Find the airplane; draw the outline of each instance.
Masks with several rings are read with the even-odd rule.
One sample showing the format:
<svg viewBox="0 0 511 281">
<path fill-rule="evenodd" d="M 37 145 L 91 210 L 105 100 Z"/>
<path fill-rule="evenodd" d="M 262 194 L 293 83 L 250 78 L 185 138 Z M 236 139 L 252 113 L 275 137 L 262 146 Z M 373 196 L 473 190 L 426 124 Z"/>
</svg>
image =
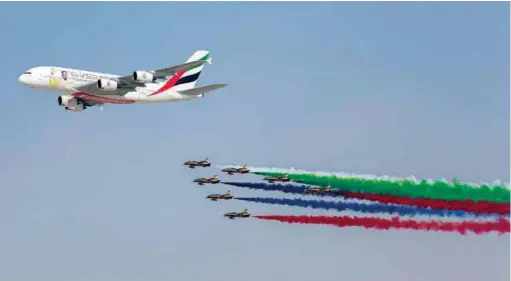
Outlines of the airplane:
<svg viewBox="0 0 511 281">
<path fill-rule="evenodd" d="M 198 183 L 199 185 L 203 185 L 207 183 L 214 184 L 216 184 L 220 182 L 216 174 L 215 176 L 214 176 L 210 178 L 199 178 L 194 180 L 194 182 Z"/>
<path fill-rule="evenodd" d="M 237 168 L 231 167 L 222 169 L 222 172 L 224 172 L 230 175 L 233 175 L 235 173 L 245 174 L 250 172 L 248 168 L 247 169 L 247 165 L 243 165 L 241 168 Z"/>
<path fill-rule="evenodd" d="M 228 219 L 241 218 L 246 218 L 250 217 L 250 214 L 249 214 L 247 209 L 244 209 L 244 211 L 240 213 L 234 212 L 232 212 L 224 214 L 224 216 L 230 218 Z"/>
<path fill-rule="evenodd" d="M 305 193 L 308 194 L 321 194 L 330 193 L 332 192 L 331 187 L 332 186 L 328 185 L 327 186 L 323 188 L 319 187 L 312 187 L 305 190 Z"/>
<path fill-rule="evenodd" d="M 230 193 L 230 191 L 228 191 L 224 194 L 213 194 L 209 195 L 205 198 L 210 199 L 213 201 L 216 201 L 220 199 L 229 200 L 233 198 L 233 197 Z"/>
<path fill-rule="evenodd" d="M 269 182 L 269 183 L 278 182 L 278 181 L 283 182 L 288 182 L 291 180 L 288 178 L 288 174 L 283 175 L 285 176 L 279 177 L 266 177 L 263 179 Z"/>
<path fill-rule="evenodd" d="M 200 167 L 210 167 L 211 165 L 210 161 L 209 163 L 209 158 L 205 158 L 204 160 L 200 161 L 186 161 L 184 164 L 185 166 L 189 166 L 189 168 L 193 169 L 197 166 Z"/>
<path fill-rule="evenodd" d="M 89 107 L 98 106 L 102 109 L 104 104 L 142 104 L 184 101 L 203 98 L 205 93 L 227 86 L 227 84 L 214 84 L 197 88 L 195 86 L 202 71 L 205 63 L 212 64 L 211 52 L 204 50 L 198 50 L 183 64 L 148 71 L 138 70 L 129 75 L 122 76 L 54 66 L 41 66 L 32 68 L 26 71 L 18 77 L 18 81 L 22 84 L 32 88 L 52 91 L 62 93 L 57 99 L 58 105 L 67 111 L 80 112 Z"/>
</svg>

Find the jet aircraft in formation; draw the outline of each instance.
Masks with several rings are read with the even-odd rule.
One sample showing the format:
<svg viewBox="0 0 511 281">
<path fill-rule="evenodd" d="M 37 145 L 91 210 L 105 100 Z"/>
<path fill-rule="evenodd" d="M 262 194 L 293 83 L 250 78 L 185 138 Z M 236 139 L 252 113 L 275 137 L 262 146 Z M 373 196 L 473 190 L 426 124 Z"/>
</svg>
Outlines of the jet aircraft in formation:
<svg viewBox="0 0 511 281">
<path fill-rule="evenodd" d="M 249 214 L 247 209 L 244 209 L 244 211 L 240 213 L 236 212 L 232 212 L 224 214 L 224 216 L 230 218 L 228 219 L 241 218 L 246 218 L 250 217 L 250 214 Z"/>
<path fill-rule="evenodd" d="M 245 174 L 250 172 L 250 171 L 247 167 L 247 165 L 244 165 L 240 168 L 238 168 L 230 167 L 222 169 L 222 172 L 224 172 L 230 175 L 233 175 L 234 173 Z"/>
<path fill-rule="evenodd" d="M 205 63 L 212 64 L 212 59 L 208 50 L 198 50 L 183 64 L 148 71 L 142 70 L 136 70 L 132 74 L 122 76 L 54 66 L 40 66 L 29 69 L 18 77 L 19 82 L 32 88 L 41 89 L 62 93 L 57 100 L 59 105 L 68 111 L 80 112 L 89 107 L 110 104 L 161 103 L 191 100 L 201 98 L 208 92 L 227 86 L 227 84 L 215 84 L 197 88 L 195 87 Z"/>
<path fill-rule="evenodd" d="M 308 194 L 327 194 L 332 192 L 331 186 L 329 185 L 327 185 L 327 186 L 323 188 L 324 187 L 312 187 L 305 190 L 305 193 Z"/>
<path fill-rule="evenodd" d="M 205 158 L 204 160 L 200 161 L 187 161 L 183 164 L 189 168 L 202 167 L 210 167 L 211 163 L 209 162 L 209 158 Z M 240 168 L 228 167 L 221 170 L 223 172 L 232 175 L 236 173 L 241 174 L 245 174 L 250 172 L 246 164 Z M 216 184 L 221 182 L 217 175 L 212 176 L 214 177 L 208 178 L 197 178 L 192 181 L 200 185 L 211 184 Z M 229 190 L 224 194 L 210 194 L 205 197 L 213 201 L 224 200 L 229 200 L 233 198 Z M 224 216 L 230 219 L 241 218 L 247 218 L 251 216 L 245 208 L 243 212 L 232 212 L 224 214 Z M 280 177 L 266 177 L 263 179 L 271 183 L 276 182 L 287 182 L 291 181 L 287 174 Z M 327 192 L 331 190 L 329 186 L 325 188 L 311 188 L 305 191 L 307 193 L 315 194 Z"/>
<path fill-rule="evenodd" d="M 232 199 L 233 197 L 230 193 L 230 191 L 228 191 L 224 194 L 213 194 L 209 195 L 205 198 L 210 199 L 213 201 L 216 201 L 221 199 L 228 200 Z"/>
<path fill-rule="evenodd" d="M 214 177 L 208 178 L 198 178 L 194 180 L 194 182 L 200 184 L 198 185 L 211 184 L 216 184 L 220 183 L 220 181 L 217 176 L 217 175 L 212 176 Z"/>
<path fill-rule="evenodd" d="M 184 165 L 190 167 L 188 168 L 194 169 L 196 167 L 210 167 L 211 165 L 210 161 L 209 163 L 209 158 L 205 158 L 204 160 L 198 161 L 186 161 L 184 164 Z"/>
<path fill-rule="evenodd" d="M 281 177 L 266 177 L 263 179 L 269 182 L 269 183 L 280 182 L 289 182 L 290 180 L 287 173 Z"/>
</svg>

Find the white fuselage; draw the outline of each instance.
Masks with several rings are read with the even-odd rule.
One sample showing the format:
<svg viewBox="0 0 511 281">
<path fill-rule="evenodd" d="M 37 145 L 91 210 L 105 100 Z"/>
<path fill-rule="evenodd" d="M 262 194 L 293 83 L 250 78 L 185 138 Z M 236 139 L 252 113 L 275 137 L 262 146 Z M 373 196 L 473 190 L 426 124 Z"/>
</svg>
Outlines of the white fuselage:
<svg viewBox="0 0 511 281">
<path fill-rule="evenodd" d="M 202 97 L 202 95 L 196 97 L 184 96 L 173 90 L 169 89 L 157 95 L 150 95 L 158 90 L 164 82 L 149 83 L 143 84 L 134 90 L 122 95 L 114 95 L 105 93 L 105 95 L 97 94 L 91 94 L 78 91 L 76 88 L 83 85 L 98 81 L 98 79 L 114 79 L 120 77 L 119 75 L 114 75 L 60 67 L 49 67 L 44 66 L 33 68 L 20 75 L 18 79 L 20 83 L 36 89 L 43 89 L 83 98 L 103 103 L 118 104 L 143 103 L 156 103 L 178 101 L 194 99 Z M 63 71 L 68 75 L 62 75 Z"/>
</svg>

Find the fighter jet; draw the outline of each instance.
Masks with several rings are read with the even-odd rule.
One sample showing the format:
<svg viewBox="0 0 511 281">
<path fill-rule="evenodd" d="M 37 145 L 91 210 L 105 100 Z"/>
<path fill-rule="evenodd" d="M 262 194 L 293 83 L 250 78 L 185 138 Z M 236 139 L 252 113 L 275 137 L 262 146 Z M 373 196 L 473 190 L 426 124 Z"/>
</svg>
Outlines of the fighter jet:
<svg viewBox="0 0 511 281">
<path fill-rule="evenodd" d="M 305 193 L 308 194 L 327 194 L 332 192 L 331 187 L 332 186 L 328 185 L 327 186 L 323 188 L 321 187 L 312 187 L 305 190 Z"/>
<path fill-rule="evenodd" d="M 188 168 L 194 169 L 196 167 L 210 167 L 211 165 L 210 161 L 209 163 L 209 158 L 205 158 L 204 160 L 200 161 L 186 161 L 184 164 L 184 165 L 190 167 Z"/>
<path fill-rule="evenodd" d="M 224 217 L 228 217 L 229 219 L 240 218 L 246 218 L 250 217 L 250 214 L 249 214 L 247 209 L 244 209 L 244 211 L 240 213 L 234 212 L 232 212 L 224 214 Z"/>
<path fill-rule="evenodd" d="M 270 183 L 277 182 L 281 181 L 279 182 L 288 182 L 291 180 L 288 178 L 288 174 L 283 175 L 285 176 L 279 177 L 266 177 L 263 179 L 269 182 Z"/>
<path fill-rule="evenodd" d="M 210 178 L 199 178 L 194 180 L 193 182 L 200 184 L 198 185 L 203 185 L 207 183 L 214 184 L 216 184 L 220 182 L 216 174 L 215 176 L 214 176 Z"/>
<path fill-rule="evenodd" d="M 230 175 L 233 175 L 235 173 L 245 174 L 250 172 L 248 168 L 247 169 L 247 165 L 243 165 L 241 168 L 237 168 L 231 167 L 222 169 L 222 172 L 224 172 Z"/>
<path fill-rule="evenodd" d="M 213 201 L 216 201 L 220 199 L 229 200 L 233 198 L 233 197 L 230 193 L 230 191 L 228 191 L 224 194 L 213 194 L 209 195 L 205 198 L 210 199 Z"/>
</svg>

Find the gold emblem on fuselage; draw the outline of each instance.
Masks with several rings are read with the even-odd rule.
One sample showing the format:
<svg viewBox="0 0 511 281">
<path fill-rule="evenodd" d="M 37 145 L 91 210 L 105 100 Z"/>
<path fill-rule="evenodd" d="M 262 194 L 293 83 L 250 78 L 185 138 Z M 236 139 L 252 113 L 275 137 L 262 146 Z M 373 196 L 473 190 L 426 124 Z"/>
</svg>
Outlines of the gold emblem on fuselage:
<svg viewBox="0 0 511 281">
<path fill-rule="evenodd" d="M 54 77 L 50 77 L 49 82 L 49 86 L 52 87 L 59 87 L 60 85 L 60 81 L 59 81 L 55 78 Z"/>
</svg>

